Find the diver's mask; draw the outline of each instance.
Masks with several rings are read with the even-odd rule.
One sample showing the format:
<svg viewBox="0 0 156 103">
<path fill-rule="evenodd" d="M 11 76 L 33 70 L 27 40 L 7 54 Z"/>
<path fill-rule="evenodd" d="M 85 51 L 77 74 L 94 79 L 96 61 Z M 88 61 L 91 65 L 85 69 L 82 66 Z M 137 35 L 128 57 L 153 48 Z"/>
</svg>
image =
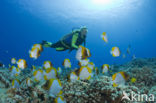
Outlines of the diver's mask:
<svg viewBox="0 0 156 103">
<path fill-rule="evenodd" d="M 86 37 L 88 31 L 86 27 L 82 27 L 81 30 L 81 32 L 82 36 Z"/>
</svg>

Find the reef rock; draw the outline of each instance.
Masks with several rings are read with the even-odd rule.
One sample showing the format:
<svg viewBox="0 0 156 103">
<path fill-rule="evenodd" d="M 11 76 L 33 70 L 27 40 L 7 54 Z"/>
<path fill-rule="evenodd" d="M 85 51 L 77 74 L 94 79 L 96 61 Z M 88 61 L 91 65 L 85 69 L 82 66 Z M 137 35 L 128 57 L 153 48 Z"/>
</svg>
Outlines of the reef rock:
<svg viewBox="0 0 156 103">
<path fill-rule="evenodd" d="M 64 84 L 64 88 L 63 88 L 65 100 L 70 103 L 122 103 L 121 98 L 122 100 L 123 95 L 123 91 L 130 93 L 130 91 L 133 91 L 137 93 L 138 89 L 137 87 L 131 86 L 127 86 L 113 87 L 111 82 L 111 78 L 106 76 L 101 76 L 101 77 L 94 79 L 89 80 L 91 81 L 77 81 L 70 83 L 68 83 Z"/>
</svg>

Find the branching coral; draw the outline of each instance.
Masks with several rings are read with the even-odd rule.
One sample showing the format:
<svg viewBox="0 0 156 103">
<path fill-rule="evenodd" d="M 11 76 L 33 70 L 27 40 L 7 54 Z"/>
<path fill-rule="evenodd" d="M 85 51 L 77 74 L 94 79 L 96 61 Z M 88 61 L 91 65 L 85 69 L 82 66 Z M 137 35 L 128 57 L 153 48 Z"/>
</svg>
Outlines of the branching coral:
<svg viewBox="0 0 156 103">
<path fill-rule="evenodd" d="M 133 87 L 126 86 L 118 87 L 114 88 L 111 83 L 111 78 L 106 76 L 101 76 L 101 77 L 94 80 L 91 80 L 87 82 L 79 81 L 64 84 L 64 89 L 63 87 L 64 95 L 64 96 L 67 102 L 74 103 L 121 103 L 121 99 L 123 95 L 123 91 L 126 91 L 128 93 L 131 91 L 137 92 L 138 89 L 132 86 Z"/>
<path fill-rule="evenodd" d="M 4 88 L 8 88 L 9 87 L 11 83 L 10 84 L 11 79 L 9 78 L 10 76 L 8 72 L 8 70 L 3 69 L 5 70 L 0 70 L 0 82 L 4 84 L 3 85 L 6 87 Z"/>
<path fill-rule="evenodd" d="M 144 67 L 140 68 L 133 68 L 128 72 L 130 72 L 130 76 L 133 77 L 134 77 L 138 80 L 133 84 L 139 88 L 148 87 L 149 87 L 149 88 L 155 85 L 156 85 L 156 74 L 155 76 L 156 71 L 153 69 L 149 67 Z"/>
<path fill-rule="evenodd" d="M 141 93 L 146 94 L 154 94 L 156 95 L 156 65 L 156 61 L 155 57 L 150 59 L 138 59 L 134 60 L 131 62 L 121 65 L 113 66 L 116 70 L 115 72 L 112 68 L 113 73 L 117 72 L 122 70 L 129 74 L 130 78 L 126 83 L 126 85 L 115 87 L 112 86 L 112 79 L 110 75 L 108 76 L 99 75 L 90 79 L 91 80 L 83 81 L 79 80 L 74 82 L 67 82 L 67 78 L 60 75 L 59 78 L 61 81 L 63 88 L 63 96 L 66 102 L 69 103 L 129 103 L 130 101 L 125 100 L 121 100 L 123 96 L 123 91 L 127 93 L 130 99 L 130 94 L 132 91 L 137 94 Z M 16 77 L 11 77 L 10 74 L 9 70 L 5 69 L 1 69 L 0 72 L 0 87 L 4 92 L 0 93 L 0 103 L 52 103 L 54 102 L 54 98 L 50 97 L 47 92 L 41 88 L 44 84 L 45 82 L 44 81 L 40 82 L 33 82 L 32 86 L 31 87 L 27 87 L 26 80 L 28 77 L 33 80 L 33 75 L 32 71 L 26 70 L 24 70 L 21 74 Z M 13 89 L 11 85 L 11 83 L 13 79 L 17 79 L 19 80 L 21 84 L 19 89 Z M 131 84 L 130 80 L 132 77 L 136 78 L 136 82 Z"/>
</svg>

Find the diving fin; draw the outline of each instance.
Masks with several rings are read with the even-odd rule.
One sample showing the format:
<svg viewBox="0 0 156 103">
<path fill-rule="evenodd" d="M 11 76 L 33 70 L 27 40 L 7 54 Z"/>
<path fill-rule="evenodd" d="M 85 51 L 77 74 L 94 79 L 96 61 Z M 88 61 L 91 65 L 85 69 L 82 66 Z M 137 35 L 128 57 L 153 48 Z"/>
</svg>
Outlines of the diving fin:
<svg viewBox="0 0 156 103">
<path fill-rule="evenodd" d="M 41 44 L 42 46 L 47 47 L 51 47 L 52 45 L 52 43 L 47 41 L 43 40 Z"/>
</svg>

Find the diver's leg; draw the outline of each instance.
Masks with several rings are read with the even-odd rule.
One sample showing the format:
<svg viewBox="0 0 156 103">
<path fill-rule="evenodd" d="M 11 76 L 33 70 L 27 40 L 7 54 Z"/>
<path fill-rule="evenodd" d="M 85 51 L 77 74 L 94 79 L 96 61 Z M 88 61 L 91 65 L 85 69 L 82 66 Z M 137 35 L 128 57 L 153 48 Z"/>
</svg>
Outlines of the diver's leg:
<svg viewBox="0 0 156 103">
<path fill-rule="evenodd" d="M 56 49 L 56 51 L 64 51 L 66 49 L 63 47 L 58 47 L 54 49 Z"/>
<path fill-rule="evenodd" d="M 59 42 L 54 43 L 51 47 L 56 49 L 56 51 L 64 51 L 68 48 L 66 48 L 62 45 L 61 41 L 57 41 Z"/>
<path fill-rule="evenodd" d="M 65 51 L 67 48 L 64 47 L 60 41 L 59 41 L 55 43 L 48 42 L 46 41 L 42 41 L 41 45 L 45 46 L 43 47 L 48 47 L 55 48 L 57 52 L 58 51 Z"/>
</svg>

